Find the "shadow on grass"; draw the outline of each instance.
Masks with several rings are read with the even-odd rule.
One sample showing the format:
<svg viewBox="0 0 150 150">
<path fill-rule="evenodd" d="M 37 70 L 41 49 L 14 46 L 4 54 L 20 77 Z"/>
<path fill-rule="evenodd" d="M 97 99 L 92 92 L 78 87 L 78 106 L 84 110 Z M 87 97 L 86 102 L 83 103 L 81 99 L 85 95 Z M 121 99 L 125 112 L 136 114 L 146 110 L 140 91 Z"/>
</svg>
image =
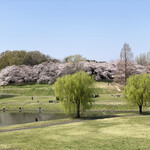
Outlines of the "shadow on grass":
<svg viewBox="0 0 150 150">
<path fill-rule="evenodd" d="M 37 84 L 34 82 L 26 82 L 24 83 L 17 84 L 15 83 L 11 83 L 8 85 L 4 87 L 6 87 L 13 86 L 17 86 L 15 87 L 20 86 L 33 85 Z"/>
<path fill-rule="evenodd" d="M 76 116 L 74 115 L 69 116 L 74 119 L 78 119 L 81 120 L 79 119 L 84 120 L 89 120 L 102 119 L 109 118 L 120 117 L 116 114 L 118 113 L 109 114 L 111 113 L 104 114 L 103 112 L 99 113 L 95 113 L 97 114 L 93 113 L 82 113 L 80 117 L 81 118 L 76 118 Z"/>
<path fill-rule="evenodd" d="M 150 111 L 145 111 L 147 112 L 143 112 L 142 114 L 139 115 L 150 115 Z"/>
<path fill-rule="evenodd" d="M 91 120 L 102 119 L 111 118 L 120 117 L 116 115 L 112 115 L 110 116 L 94 116 L 86 117 L 82 117 L 79 119 L 87 120 Z"/>
<path fill-rule="evenodd" d="M 43 83 L 29 82 L 24 82 L 26 83 L 21 83 L 19 84 L 13 83 L 9 85 L 8 84 L 8 88 L 10 86 L 22 87 L 27 86 L 29 86 L 32 85 L 30 86 L 35 85 L 40 85 L 38 86 L 43 85 L 50 85 L 47 83 Z M 7 86 L 6 85 L 6 87 L 7 87 Z"/>
<path fill-rule="evenodd" d="M 0 94 L 0 99 L 9 98 L 17 97 L 19 95 L 12 95 L 2 94 L 1 96 Z"/>
<path fill-rule="evenodd" d="M 108 113 L 110 114 L 98 114 L 100 115 L 94 114 L 89 114 L 84 116 L 83 114 L 81 117 L 81 119 L 86 120 L 86 119 L 90 120 L 99 119 L 114 118 L 119 117 L 128 117 L 137 116 L 146 115 L 150 115 L 150 111 L 145 111 L 147 112 L 143 112 L 142 114 L 137 113 L 139 112 L 135 112 L 129 113 L 131 112 L 127 113 L 128 112 L 122 113 L 118 113 L 116 112 L 112 114 Z"/>
</svg>

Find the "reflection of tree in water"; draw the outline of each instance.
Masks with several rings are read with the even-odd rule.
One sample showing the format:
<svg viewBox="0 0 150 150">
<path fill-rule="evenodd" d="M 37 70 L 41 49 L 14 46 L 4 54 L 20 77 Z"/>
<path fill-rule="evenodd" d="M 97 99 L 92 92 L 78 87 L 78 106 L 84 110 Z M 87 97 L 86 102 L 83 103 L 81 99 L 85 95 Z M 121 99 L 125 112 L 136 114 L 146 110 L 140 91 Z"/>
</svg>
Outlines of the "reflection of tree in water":
<svg viewBox="0 0 150 150">
<path fill-rule="evenodd" d="M 10 113 L 4 112 L 6 113 L 0 113 L 0 126 L 2 125 L 6 125 L 21 124 L 26 123 L 35 122 L 35 118 L 37 118 L 39 122 L 40 121 L 52 120 L 57 119 L 66 118 L 67 116 L 63 114 L 59 113 Z"/>
</svg>

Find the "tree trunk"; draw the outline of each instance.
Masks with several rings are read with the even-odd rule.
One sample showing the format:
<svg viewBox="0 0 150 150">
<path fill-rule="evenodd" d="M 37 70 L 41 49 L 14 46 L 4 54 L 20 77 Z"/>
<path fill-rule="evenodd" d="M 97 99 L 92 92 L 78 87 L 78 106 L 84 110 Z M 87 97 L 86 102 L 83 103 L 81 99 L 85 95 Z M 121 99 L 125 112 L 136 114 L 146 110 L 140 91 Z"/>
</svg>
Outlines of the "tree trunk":
<svg viewBox="0 0 150 150">
<path fill-rule="evenodd" d="M 77 103 L 77 111 L 76 118 L 80 118 L 80 103 L 81 102 Z"/>
<path fill-rule="evenodd" d="M 142 114 L 142 106 L 139 106 L 139 113 Z"/>
</svg>

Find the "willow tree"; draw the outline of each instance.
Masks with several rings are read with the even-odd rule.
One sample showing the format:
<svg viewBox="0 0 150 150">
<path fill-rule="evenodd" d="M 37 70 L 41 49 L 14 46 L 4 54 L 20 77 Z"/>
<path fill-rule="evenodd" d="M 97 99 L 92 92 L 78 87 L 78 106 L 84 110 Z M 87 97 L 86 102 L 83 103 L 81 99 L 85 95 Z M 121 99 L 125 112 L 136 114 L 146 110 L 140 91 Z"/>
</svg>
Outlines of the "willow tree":
<svg viewBox="0 0 150 150">
<path fill-rule="evenodd" d="M 148 104 L 146 103 L 150 102 L 150 75 L 148 74 L 144 74 L 142 75 L 133 75 L 128 78 L 124 91 L 125 99 L 126 99 L 128 103 L 136 105 L 139 107 L 139 113 L 142 113 L 142 106 Z"/>
<path fill-rule="evenodd" d="M 66 113 L 72 114 L 76 114 L 76 118 L 80 118 L 80 115 L 81 111 L 85 111 L 87 109 L 91 108 L 92 104 L 92 96 L 94 92 L 92 86 L 94 82 L 94 79 L 83 71 L 81 71 L 71 75 L 66 75 L 60 78 L 58 78 L 54 85 L 55 95 L 57 97 L 59 97 L 59 99 Z"/>
</svg>

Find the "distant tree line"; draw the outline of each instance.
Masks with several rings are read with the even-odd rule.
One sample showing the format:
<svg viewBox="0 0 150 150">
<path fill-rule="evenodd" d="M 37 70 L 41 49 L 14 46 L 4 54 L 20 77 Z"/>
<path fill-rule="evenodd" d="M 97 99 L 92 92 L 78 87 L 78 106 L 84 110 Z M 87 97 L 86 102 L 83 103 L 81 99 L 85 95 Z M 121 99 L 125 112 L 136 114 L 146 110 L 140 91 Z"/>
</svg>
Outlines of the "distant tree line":
<svg viewBox="0 0 150 150">
<path fill-rule="evenodd" d="M 2 52 L 0 55 L 0 69 L 2 69 L 6 67 L 6 66 L 17 65 L 31 65 L 29 66 L 37 65 L 43 62 L 50 62 L 48 61 L 56 62 L 69 63 L 72 65 L 66 65 L 62 74 L 73 74 L 79 71 L 83 71 L 84 62 L 91 62 L 91 60 L 88 60 L 80 55 L 79 54 L 75 55 L 71 55 L 66 57 L 61 61 L 54 59 L 47 55 L 43 54 L 38 51 L 32 51 L 28 52 L 24 50 L 18 51 L 19 50 L 11 51 L 7 50 L 9 51 Z M 125 85 L 127 81 L 127 78 L 134 74 L 138 74 L 139 73 L 136 68 L 137 64 L 141 65 L 145 70 L 144 74 L 145 73 L 150 73 L 150 52 L 149 52 L 146 54 L 141 54 L 134 59 L 133 54 L 129 45 L 130 44 L 125 43 L 122 48 L 120 54 L 120 58 L 118 61 L 116 69 L 114 76 L 114 81 Z M 100 62 L 98 63 L 102 63 L 104 62 Z"/>
<path fill-rule="evenodd" d="M 43 54 L 38 51 L 32 51 L 28 52 L 24 50 L 19 51 L 17 50 L 11 51 L 7 50 L 7 51 L 1 53 L 0 56 L 0 69 L 2 69 L 6 67 L 6 66 L 17 65 L 31 65 L 31 66 L 40 64 L 41 63 L 47 61 L 53 61 L 57 62 L 59 60 L 55 59 L 52 59 L 50 56 L 46 55 Z"/>
</svg>

